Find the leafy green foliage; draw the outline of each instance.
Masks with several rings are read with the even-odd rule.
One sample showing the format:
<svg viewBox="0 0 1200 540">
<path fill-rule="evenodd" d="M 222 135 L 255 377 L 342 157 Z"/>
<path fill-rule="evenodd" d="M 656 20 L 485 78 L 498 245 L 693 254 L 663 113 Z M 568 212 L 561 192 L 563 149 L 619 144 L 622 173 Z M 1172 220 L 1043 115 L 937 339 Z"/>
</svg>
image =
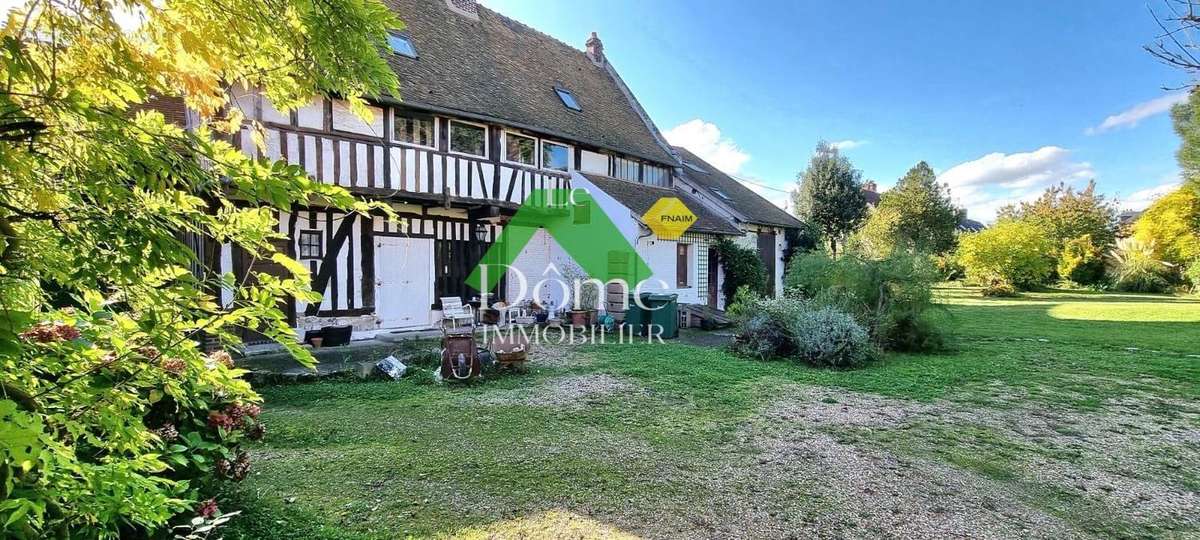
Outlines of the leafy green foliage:
<svg viewBox="0 0 1200 540">
<path fill-rule="evenodd" d="M 1181 144 L 1176 156 L 1184 178 L 1191 179 L 1200 178 L 1200 95 L 1193 91 L 1186 102 L 1175 105 L 1172 109 L 1171 113 L 1174 129 L 1181 140 Z"/>
<path fill-rule="evenodd" d="M 1151 242 L 1145 242 L 1136 238 L 1123 238 L 1117 242 L 1117 246 L 1111 252 L 1108 259 L 1108 273 L 1116 289 L 1129 292 L 1164 292 L 1169 286 L 1170 266 L 1157 258 L 1155 245 Z"/>
<path fill-rule="evenodd" d="M 849 368 L 861 367 L 873 358 L 875 353 L 867 331 L 850 315 L 830 306 L 825 306 L 803 311 L 789 323 L 790 336 L 796 349 L 793 357 L 807 364 L 818 367 Z"/>
<path fill-rule="evenodd" d="M 825 253 L 815 252 L 794 258 L 786 273 L 785 282 L 789 291 L 812 301 L 815 305 L 835 307 L 853 315 L 866 329 L 879 347 L 889 350 L 935 350 L 944 346 L 944 337 L 933 316 L 932 285 L 940 279 L 937 270 L 927 256 L 915 256 L 897 252 L 883 260 L 873 260 L 852 253 L 835 260 Z"/>
<path fill-rule="evenodd" d="M 817 306 L 805 300 L 784 297 L 775 299 L 756 299 L 744 310 L 745 316 L 740 320 L 732 349 L 739 354 L 765 360 L 788 359 L 819 367 L 849 368 L 862 366 L 874 356 L 875 350 L 865 329 L 849 314 L 830 306 Z"/>
<path fill-rule="evenodd" d="M 1194 261 L 1185 269 L 1183 274 L 1186 281 L 1190 284 L 1191 290 L 1194 293 L 1200 293 L 1200 258 Z"/>
<path fill-rule="evenodd" d="M 741 320 L 746 318 L 751 315 L 754 307 L 757 302 L 763 298 L 758 294 L 750 286 L 743 286 L 737 289 L 732 301 L 727 306 L 726 313 L 732 318 L 736 320 Z"/>
<path fill-rule="evenodd" d="M 797 215 L 803 220 L 816 226 L 828 242 L 831 249 L 836 256 L 838 242 L 856 229 L 867 215 L 866 199 L 862 192 L 861 171 L 854 169 L 850 161 L 834 147 L 825 142 L 819 143 L 807 169 L 798 175 L 798 186 L 793 195 Z"/>
<path fill-rule="evenodd" d="M 1183 264 L 1200 257 L 1200 192 L 1184 186 L 1158 199 L 1147 208 L 1133 225 L 1133 236 L 1142 242 L 1155 245 L 1156 257 L 1174 264 Z"/>
<path fill-rule="evenodd" d="M 1060 278 L 1082 285 L 1091 285 L 1097 283 L 1103 278 L 1105 266 L 1102 252 L 1092 241 L 1090 235 L 1085 235 L 1067 241 L 1060 252 L 1057 269 Z"/>
<path fill-rule="evenodd" d="M 1050 240 L 1056 251 L 1069 240 L 1088 234 L 1096 246 L 1107 248 L 1116 240 L 1117 208 L 1101 194 L 1096 193 L 1095 181 L 1090 181 L 1085 189 L 1078 191 L 1064 184 L 1049 187 L 1037 200 L 1003 208 L 998 212 L 998 221 L 1027 221 L 1040 227 Z"/>
<path fill-rule="evenodd" d="M 257 417 L 259 398 L 226 353 L 203 355 L 196 344 L 204 335 L 235 347 L 242 329 L 253 329 L 281 343 L 307 365 L 313 364 L 278 307 L 282 300 L 319 301 L 305 269 L 274 248 L 278 228 L 275 213 L 298 204 L 323 204 L 349 211 L 393 214 L 386 206 L 358 202 L 342 188 L 312 182 L 301 167 L 250 158 L 229 142 L 240 131 L 261 145 L 261 126 L 246 122 L 239 107 L 229 107 L 229 87 L 258 88 L 279 107 L 299 106 L 323 91 L 342 95 L 361 113 L 364 95 L 397 94 L 397 79 L 381 56 L 388 30 L 402 25 L 381 3 L 371 0 L 172 0 L 119 2 L 28 2 L 7 19 L 0 40 L 0 59 L 7 81 L 0 97 L 4 134 L 0 141 L 0 407 L 0 536 L 11 538 L 75 537 L 102 538 L 162 536 L 223 480 L 243 479 L 251 465 L 240 444 L 264 433 Z M 252 270 L 247 276 L 217 275 L 192 246 L 227 245 L 289 269 L 283 277 Z M 182 99 L 196 114 L 188 131 L 148 107 L 151 98 Z M 141 25 L 127 31 L 114 23 L 115 6 L 139 11 Z M 218 513 L 213 501 L 201 508 L 207 520 Z"/>
<path fill-rule="evenodd" d="M 1003 284 L 1020 289 L 1028 289 L 1044 283 L 1053 269 L 1053 254 L 1055 246 L 1042 227 L 1028 221 L 1004 220 L 980 232 L 963 235 L 959 243 L 958 258 L 965 270 L 967 279 L 973 283 L 989 286 Z"/>
<path fill-rule="evenodd" d="M 884 258 L 896 249 L 912 253 L 920 252 L 940 254 L 953 250 L 956 240 L 956 230 L 959 223 L 965 216 L 965 211 L 953 205 L 948 188 L 937 183 L 935 174 L 928 164 L 922 161 L 910 169 L 893 188 L 883 193 L 879 204 L 856 235 L 856 239 L 867 252 Z"/>
<path fill-rule="evenodd" d="M 735 302 L 735 294 L 744 288 L 759 296 L 767 295 L 768 289 L 766 270 L 757 252 L 751 249 L 737 244 L 727 238 L 721 237 L 716 244 L 724 277 L 722 289 L 727 307 Z"/>
<path fill-rule="evenodd" d="M 739 354 L 764 360 L 783 359 L 792 357 L 797 352 L 797 346 L 791 334 L 791 323 L 811 307 L 805 301 L 785 297 L 774 299 L 756 299 L 744 312 L 748 316 L 739 322 L 732 349 Z"/>
</svg>

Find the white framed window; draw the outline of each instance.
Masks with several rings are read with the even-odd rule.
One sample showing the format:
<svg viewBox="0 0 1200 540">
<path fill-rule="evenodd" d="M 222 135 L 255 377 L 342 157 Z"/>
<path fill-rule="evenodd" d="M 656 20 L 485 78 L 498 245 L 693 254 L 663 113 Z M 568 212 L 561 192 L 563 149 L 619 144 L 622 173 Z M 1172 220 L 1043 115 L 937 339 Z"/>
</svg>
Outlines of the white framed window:
<svg viewBox="0 0 1200 540">
<path fill-rule="evenodd" d="M 505 162 L 535 167 L 537 162 L 537 138 L 506 131 L 504 137 L 503 159 Z"/>
<path fill-rule="evenodd" d="M 631 181 L 635 182 L 639 181 L 639 164 L 637 161 L 613 156 L 613 177 L 619 179 Z"/>
<path fill-rule="evenodd" d="M 393 109 L 393 116 L 392 137 L 395 141 L 428 148 L 436 148 L 437 124 L 434 117 L 413 112 Z"/>
<path fill-rule="evenodd" d="M 299 247 L 298 254 L 300 260 L 311 259 L 319 259 L 324 256 L 323 241 L 323 236 L 321 232 L 316 230 L 304 230 L 299 231 L 298 242 Z"/>
<path fill-rule="evenodd" d="M 487 147 L 487 126 L 456 120 L 449 120 L 449 152 L 472 156 L 488 158 Z"/>
<path fill-rule="evenodd" d="M 666 187 L 669 182 L 669 174 L 666 168 L 646 164 L 642 164 L 642 182 L 649 185 Z"/>
<path fill-rule="evenodd" d="M 541 167 L 548 170 L 565 171 L 570 170 L 571 162 L 571 147 L 566 145 L 543 140 L 541 143 Z"/>
</svg>

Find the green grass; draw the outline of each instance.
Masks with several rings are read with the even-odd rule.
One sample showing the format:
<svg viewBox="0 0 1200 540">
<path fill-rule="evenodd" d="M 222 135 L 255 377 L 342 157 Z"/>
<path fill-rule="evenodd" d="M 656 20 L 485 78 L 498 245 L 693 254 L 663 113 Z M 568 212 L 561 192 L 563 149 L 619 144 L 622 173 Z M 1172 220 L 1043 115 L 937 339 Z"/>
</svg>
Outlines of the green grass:
<svg viewBox="0 0 1200 540">
<path fill-rule="evenodd" d="M 798 385 L 813 385 L 925 403 L 945 398 L 974 407 L 1001 408 L 1012 405 L 1004 395 L 1020 389 L 1023 404 L 1065 411 L 1102 411 L 1111 400 L 1127 398 L 1195 401 L 1200 395 L 1200 359 L 1186 356 L 1200 353 L 1200 301 L 1175 297 L 1050 291 L 1013 299 L 982 299 L 972 290 L 947 286 L 936 291 L 953 331 L 952 350 L 934 355 L 895 354 L 861 370 L 819 370 L 782 362 L 765 363 L 734 357 L 719 349 L 677 344 L 592 346 L 579 351 L 591 361 L 569 368 L 539 368 L 464 386 L 430 384 L 411 378 L 401 382 L 332 382 L 264 388 L 268 441 L 254 448 L 255 469 L 250 478 L 226 494 L 226 504 L 243 510 L 228 538 L 362 539 L 458 535 L 485 536 L 490 532 L 550 526 L 522 521 L 538 515 L 556 524 L 564 509 L 581 530 L 598 531 L 614 523 L 635 527 L 664 515 L 684 515 L 722 495 L 709 484 L 692 480 L 722 474 L 718 466 L 752 459 L 758 450 L 741 442 L 739 433 L 756 420 L 764 407 Z M 910 430 L 875 433 L 842 433 L 849 440 L 938 461 L 994 481 L 1023 485 L 1018 475 L 1030 457 L 1076 458 L 1028 442 L 1009 440 L 985 428 L 922 425 Z M 533 389 L 564 377 L 601 372 L 637 384 L 641 390 L 618 399 L 597 399 L 583 407 L 538 407 L 521 404 L 479 405 L 487 397 Z M 1045 496 L 1039 505 L 1088 531 L 1095 510 L 1068 495 Z M 1131 534 L 1151 532 L 1106 516 Z M 1151 465 L 1179 457 L 1146 452 Z M 802 481 L 789 496 L 804 500 Z M 611 516 L 605 524 L 578 516 Z M 1171 406 L 1153 413 L 1171 418 Z"/>
</svg>

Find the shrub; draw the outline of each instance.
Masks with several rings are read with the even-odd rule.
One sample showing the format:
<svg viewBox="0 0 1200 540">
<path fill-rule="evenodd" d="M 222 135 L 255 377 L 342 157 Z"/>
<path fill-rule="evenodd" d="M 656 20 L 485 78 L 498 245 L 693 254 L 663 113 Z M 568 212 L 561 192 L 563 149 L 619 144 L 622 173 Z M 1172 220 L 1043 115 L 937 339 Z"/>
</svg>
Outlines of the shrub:
<svg viewBox="0 0 1200 540">
<path fill-rule="evenodd" d="M 1184 279 L 1190 283 L 1191 291 L 1192 292 L 1200 295 L 1200 259 L 1196 259 L 1184 270 Z"/>
<path fill-rule="evenodd" d="M 754 305 L 763 298 L 758 294 L 749 286 L 742 286 L 735 294 L 732 302 L 727 306 L 726 313 L 732 318 L 736 320 L 743 320 L 753 313 Z"/>
<path fill-rule="evenodd" d="M 1053 263 L 1053 246 L 1045 232 L 1039 226 L 1023 221 L 1003 221 L 980 232 L 964 235 L 960 240 L 958 257 L 965 270 L 967 279 L 974 283 L 987 286 L 999 283 L 1005 283 L 1018 289 L 1029 289 L 1044 282 L 1050 276 Z"/>
<path fill-rule="evenodd" d="M 1185 186 L 1156 200 L 1138 219 L 1133 226 L 1133 237 L 1145 243 L 1150 243 L 1154 245 L 1157 258 L 1173 264 L 1184 264 L 1200 256 L 1200 193 Z"/>
<path fill-rule="evenodd" d="M 874 350 L 867 331 L 850 315 L 831 306 L 815 306 L 803 300 L 791 298 L 759 299 L 752 302 L 749 315 L 740 323 L 733 347 L 735 353 L 765 360 L 789 359 L 820 367 L 859 367 L 872 358 Z"/>
<path fill-rule="evenodd" d="M 945 253 L 947 254 L 938 255 L 933 258 L 934 264 L 942 280 L 949 281 L 962 280 L 965 276 L 965 271 L 962 265 L 954 253 Z"/>
<path fill-rule="evenodd" d="M 791 298 L 780 298 L 776 299 L 757 299 L 744 312 L 749 314 L 740 323 L 734 341 L 733 348 L 736 353 L 746 356 L 752 356 L 765 360 L 791 357 L 797 350 L 791 336 L 790 323 L 797 319 L 809 308 L 804 301 Z"/>
<path fill-rule="evenodd" d="M 1014 297 L 1019 296 L 1018 291 L 1009 283 L 1002 281 L 997 281 L 984 286 L 981 292 L 984 297 Z"/>
<path fill-rule="evenodd" d="M 786 283 L 789 288 L 820 306 L 834 306 L 852 315 L 864 326 L 879 347 L 891 350 L 930 350 L 942 347 L 943 337 L 932 320 L 932 286 L 939 278 L 938 272 L 928 257 L 897 252 L 882 260 L 870 260 L 849 253 L 835 260 L 824 253 L 810 253 L 796 258 L 788 268 Z"/>
<path fill-rule="evenodd" d="M 851 315 L 831 307 L 826 306 L 803 311 L 789 325 L 790 335 L 795 351 L 793 357 L 810 365 L 821 367 L 850 368 L 862 366 L 873 357 L 873 350 L 868 333 Z"/>
<path fill-rule="evenodd" d="M 767 277 L 765 268 L 756 251 L 737 244 L 727 238 L 722 237 L 716 244 L 724 277 L 722 288 L 727 306 L 732 305 L 736 294 L 739 289 L 746 287 L 758 295 L 765 295 L 768 291 Z"/>
<path fill-rule="evenodd" d="M 1129 292 L 1164 292 L 1169 286 L 1168 278 L 1170 267 L 1156 257 L 1156 247 L 1153 242 L 1144 242 L 1135 238 L 1123 238 L 1118 241 L 1115 249 L 1111 252 L 1108 263 L 1109 276 L 1117 290 Z"/>
<path fill-rule="evenodd" d="M 1087 234 L 1065 242 L 1059 257 L 1057 269 L 1060 278 L 1082 285 L 1091 285 L 1097 283 L 1103 278 L 1105 265 L 1100 249 L 1093 244 L 1091 235 Z"/>
</svg>

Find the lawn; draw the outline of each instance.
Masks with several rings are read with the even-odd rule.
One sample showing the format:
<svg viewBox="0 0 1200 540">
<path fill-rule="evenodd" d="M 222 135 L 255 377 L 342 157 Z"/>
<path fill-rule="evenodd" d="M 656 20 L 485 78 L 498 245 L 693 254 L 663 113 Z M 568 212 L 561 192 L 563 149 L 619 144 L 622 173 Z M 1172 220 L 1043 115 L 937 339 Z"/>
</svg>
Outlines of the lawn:
<svg viewBox="0 0 1200 540">
<path fill-rule="evenodd" d="M 993 537 L 1196 536 L 1200 525 L 1200 301 L 1176 297 L 1051 291 L 1012 299 L 982 299 L 972 290 L 948 286 L 937 290 L 947 325 L 954 328 L 952 350 L 938 355 L 892 355 L 862 370 L 832 371 L 734 358 L 719 348 L 683 344 L 546 347 L 527 373 L 497 376 L 468 386 L 436 385 L 419 376 L 397 383 L 328 382 L 263 388 L 269 436 L 253 450 L 255 472 L 226 495 L 225 505 L 242 509 L 229 538 L 564 537 L 916 537 L 987 536 Z"/>
</svg>

